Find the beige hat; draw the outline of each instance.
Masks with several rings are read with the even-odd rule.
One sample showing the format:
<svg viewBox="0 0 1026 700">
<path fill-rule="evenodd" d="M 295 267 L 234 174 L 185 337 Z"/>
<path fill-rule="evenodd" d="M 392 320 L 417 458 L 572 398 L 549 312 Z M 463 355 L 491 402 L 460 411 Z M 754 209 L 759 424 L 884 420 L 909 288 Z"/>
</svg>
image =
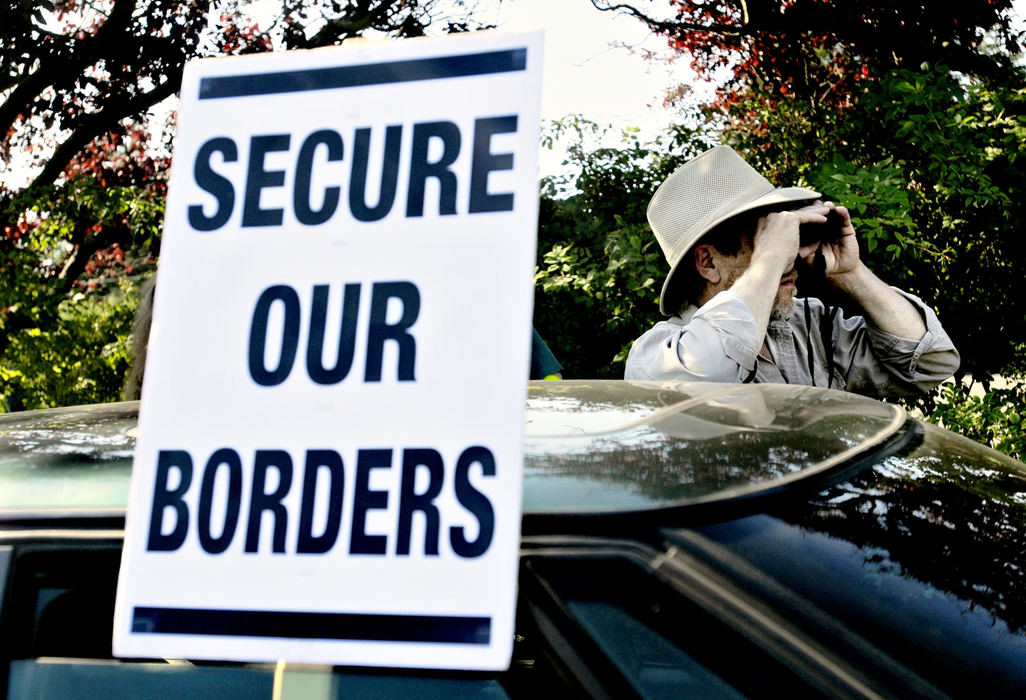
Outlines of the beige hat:
<svg viewBox="0 0 1026 700">
<path fill-rule="evenodd" d="M 699 239 L 723 221 L 747 211 L 771 205 L 817 199 L 820 193 L 800 187 L 776 188 L 729 146 L 718 146 L 688 161 L 666 179 L 653 196 L 647 211 L 647 219 L 670 266 L 660 297 L 660 311 L 666 315 L 676 314 L 683 297 L 682 285 L 685 277 L 676 275 L 678 266 Z"/>
</svg>

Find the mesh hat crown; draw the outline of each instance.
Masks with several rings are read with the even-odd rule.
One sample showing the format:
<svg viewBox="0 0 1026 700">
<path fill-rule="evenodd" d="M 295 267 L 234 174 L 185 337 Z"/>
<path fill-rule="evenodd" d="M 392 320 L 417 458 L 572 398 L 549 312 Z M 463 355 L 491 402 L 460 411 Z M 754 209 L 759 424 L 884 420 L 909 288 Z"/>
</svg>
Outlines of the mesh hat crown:
<svg viewBox="0 0 1026 700">
<path fill-rule="evenodd" d="M 660 296 L 660 311 L 666 315 L 676 314 L 683 300 L 685 275 L 676 274 L 691 248 L 707 233 L 724 221 L 739 214 L 762 207 L 791 202 L 798 203 L 818 198 L 820 193 L 804 188 L 776 188 L 729 146 L 718 146 L 697 156 L 680 167 L 663 182 L 652 197 L 647 212 L 647 218 L 670 268 Z"/>
</svg>

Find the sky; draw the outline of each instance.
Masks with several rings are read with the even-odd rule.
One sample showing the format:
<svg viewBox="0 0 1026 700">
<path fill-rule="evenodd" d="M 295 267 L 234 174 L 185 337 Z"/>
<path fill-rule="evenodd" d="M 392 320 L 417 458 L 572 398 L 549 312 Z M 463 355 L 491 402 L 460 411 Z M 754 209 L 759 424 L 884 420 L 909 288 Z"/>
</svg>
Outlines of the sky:
<svg viewBox="0 0 1026 700">
<path fill-rule="evenodd" d="M 597 11 L 588 0 L 507 0 L 494 10 L 491 20 L 503 31 L 525 31 L 543 29 L 545 33 L 545 50 L 543 71 L 542 120 L 557 119 L 576 112 L 600 124 L 610 124 L 616 127 L 639 127 L 642 137 L 654 137 L 668 124 L 672 116 L 662 105 L 666 89 L 675 84 L 693 82 L 694 76 L 682 60 L 672 65 L 644 59 L 638 49 L 645 49 L 665 53 L 666 41 L 652 33 L 637 20 L 613 13 Z M 540 167 L 542 176 L 558 170 L 563 154 L 542 151 Z"/>
<path fill-rule="evenodd" d="M 663 50 L 666 44 L 665 40 L 654 35 L 638 21 L 622 15 L 596 10 L 588 0 L 509 0 L 500 5 L 495 21 L 500 30 L 511 31 L 544 30 L 546 39 L 543 75 L 542 115 L 553 118 L 574 112 L 581 112 L 592 118 L 643 126 L 665 123 L 665 111 L 661 107 L 664 91 L 675 81 L 690 80 L 693 76 L 681 63 L 670 69 L 616 44 L 625 44 L 629 47 Z"/>
</svg>

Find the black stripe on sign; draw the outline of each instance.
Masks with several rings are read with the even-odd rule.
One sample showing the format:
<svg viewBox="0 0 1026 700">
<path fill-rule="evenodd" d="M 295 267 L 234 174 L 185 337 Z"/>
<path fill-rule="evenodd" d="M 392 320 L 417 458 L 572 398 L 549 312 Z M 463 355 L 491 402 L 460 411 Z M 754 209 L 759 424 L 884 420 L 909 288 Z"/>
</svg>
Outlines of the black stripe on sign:
<svg viewBox="0 0 1026 700">
<path fill-rule="evenodd" d="M 133 633 L 336 640 L 438 643 L 485 645 L 490 643 L 491 617 L 479 617 L 298 612 L 136 607 L 133 613 Z"/>
<path fill-rule="evenodd" d="M 526 69 L 526 47 L 491 52 L 313 69 L 203 78 L 200 82 L 199 100 L 310 91 L 472 76 L 521 71 Z"/>
</svg>

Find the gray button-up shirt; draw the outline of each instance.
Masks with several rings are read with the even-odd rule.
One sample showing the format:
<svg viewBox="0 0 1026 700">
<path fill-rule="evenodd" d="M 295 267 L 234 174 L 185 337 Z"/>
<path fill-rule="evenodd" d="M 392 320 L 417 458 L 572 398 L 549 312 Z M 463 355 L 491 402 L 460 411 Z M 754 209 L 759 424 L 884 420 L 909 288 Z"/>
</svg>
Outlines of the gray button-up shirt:
<svg viewBox="0 0 1026 700">
<path fill-rule="evenodd" d="M 772 360 L 760 356 L 761 342 L 757 323 L 747 304 L 728 289 L 700 308 L 691 305 L 682 315 L 660 322 L 634 342 L 627 360 L 625 378 L 643 380 L 686 380 L 732 382 L 747 381 L 827 386 L 828 356 L 820 324 L 827 310 L 819 299 L 795 299 L 791 319 L 769 323 L 766 340 Z M 922 340 L 903 338 L 878 329 L 861 316 L 846 317 L 839 310 L 832 320 L 828 341 L 832 348 L 833 374 L 828 386 L 877 397 L 911 395 L 929 391 L 956 372 L 960 357 L 933 310 L 915 296 L 896 289 L 922 313 L 927 330 Z M 809 360 L 811 348 L 812 373 Z"/>
</svg>

